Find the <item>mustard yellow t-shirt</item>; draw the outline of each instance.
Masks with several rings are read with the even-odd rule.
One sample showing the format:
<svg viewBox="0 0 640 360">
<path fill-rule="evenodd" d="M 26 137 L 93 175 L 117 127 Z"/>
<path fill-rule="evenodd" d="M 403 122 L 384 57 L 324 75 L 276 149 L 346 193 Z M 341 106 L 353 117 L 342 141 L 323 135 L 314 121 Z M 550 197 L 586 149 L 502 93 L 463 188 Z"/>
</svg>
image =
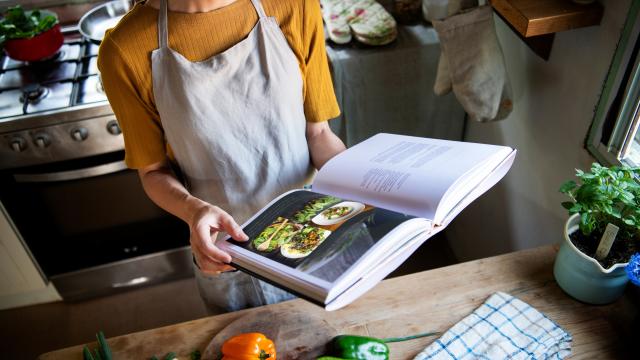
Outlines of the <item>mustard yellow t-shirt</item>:
<svg viewBox="0 0 640 360">
<path fill-rule="evenodd" d="M 129 167 L 138 169 L 173 157 L 166 141 L 153 96 L 151 66 L 151 52 L 158 48 L 157 22 L 158 10 L 148 5 L 139 3 L 124 17 L 116 27 L 107 33 L 100 47 L 98 65 L 107 97 L 122 128 L 125 142 L 126 162 Z M 304 110 L 307 122 L 321 122 L 338 116 L 339 112 L 327 61 L 319 0 L 261 0 L 267 15 L 275 17 L 298 61 L 303 80 Z M 169 46 L 192 61 L 200 61 L 222 52 L 244 39 L 258 21 L 258 16 L 250 0 L 238 0 L 231 4 L 211 12 L 197 13 L 168 12 Z"/>
</svg>

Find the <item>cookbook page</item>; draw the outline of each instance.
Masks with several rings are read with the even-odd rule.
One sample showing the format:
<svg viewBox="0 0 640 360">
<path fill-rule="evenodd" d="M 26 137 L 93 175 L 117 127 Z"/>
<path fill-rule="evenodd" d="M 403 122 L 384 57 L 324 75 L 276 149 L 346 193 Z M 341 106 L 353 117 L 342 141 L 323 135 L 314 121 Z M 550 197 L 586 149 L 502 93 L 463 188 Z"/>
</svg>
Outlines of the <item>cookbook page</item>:
<svg viewBox="0 0 640 360">
<path fill-rule="evenodd" d="M 401 212 L 434 220 L 439 203 L 450 188 L 457 182 L 464 182 L 465 176 L 483 167 L 488 159 L 505 156 L 512 151 L 509 147 L 380 133 L 352 147 L 333 158 L 318 172 L 313 184 L 313 190 L 338 196 L 348 196 L 353 199 Z M 469 184 L 471 190 L 475 184 Z"/>
<path fill-rule="evenodd" d="M 327 288 L 361 259 L 364 254 L 378 246 L 381 239 L 397 227 L 414 217 L 372 206 L 368 204 L 305 190 L 297 190 L 288 193 L 273 202 L 243 227 L 250 240 L 246 242 L 238 242 L 231 239 L 225 240 L 223 248 L 230 251 L 231 255 L 242 256 L 244 261 L 250 260 L 264 269 L 262 276 L 277 274 L 282 278 L 297 278 L 310 284 L 323 284 Z"/>
</svg>

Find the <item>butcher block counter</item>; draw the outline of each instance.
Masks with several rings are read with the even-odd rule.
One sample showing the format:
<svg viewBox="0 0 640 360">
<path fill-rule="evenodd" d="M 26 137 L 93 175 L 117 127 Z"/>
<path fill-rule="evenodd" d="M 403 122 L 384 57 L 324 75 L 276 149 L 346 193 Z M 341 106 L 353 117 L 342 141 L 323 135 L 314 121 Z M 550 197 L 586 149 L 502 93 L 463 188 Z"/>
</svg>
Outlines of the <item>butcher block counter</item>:
<svg viewBox="0 0 640 360">
<path fill-rule="evenodd" d="M 592 306 L 581 303 L 565 295 L 555 282 L 552 273 L 552 266 L 557 249 L 551 245 L 450 266 L 386 280 L 346 308 L 333 312 L 328 312 L 303 300 L 295 300 L 268 306 L 272 310 L 310 313 L 321 318 L 342 333 L 366 335 L 383 338 L 402 336 L 431 331 L 443 332 L 470 313 L 496 291 L 502 291 L 511 294 L 535 307 L 573 335 L 573 359 L 618 359 L 630 357 L 626 341 L 631 335 L 630 328 L 633 321 L 638 322 L 637 292 L 629 286 L 624 297 L 614 304 L 603 306 Z M 227 325 L 240 317 L 258 310 L 249 309 L 116 337 L 108 339 L 115 359 L 148 359 L 154 354 L 163 355 L 171 351 L 176 352 L 179 359 L 189 359 L 189 354 L 196 349 L 203 351 L 211 339 Z M 391 359 L 410 359 L 438 337 L 427 337 L 404 342 L 390 344 Z M 82 359 L 82 345 L 40 355 L 42 360 L 65 359 Z M 306 336 L 302 331 L 299 336 Z"/>
</svg>

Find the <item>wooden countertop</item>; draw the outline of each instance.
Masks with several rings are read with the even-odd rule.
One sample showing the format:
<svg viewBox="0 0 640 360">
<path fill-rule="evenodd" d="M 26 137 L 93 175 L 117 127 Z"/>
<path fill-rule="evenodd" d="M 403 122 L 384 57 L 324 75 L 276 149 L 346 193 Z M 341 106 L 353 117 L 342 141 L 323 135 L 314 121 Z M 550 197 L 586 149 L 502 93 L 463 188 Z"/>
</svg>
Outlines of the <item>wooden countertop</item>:
<svg viewBox="0 0 640 360">
<path fill-rule="evenodd" d="M 497 291 L 506 292 L 519 298 L 544 313 L 573 335 L 573 359 L 624 359 L 626 352 L 622 340 L 631 321 L 637 314 L 637 308 L 632 304 L 628 295 L 612 305 L 594 306 L 583 304 L 565 295 L 553 280 L 552 267 L 556 249 L 551 246 L 539 248 L 502 255 L 386 280 L 351 305 L 334 312 L 328 312 L 303 300 L 295 300 L 268 306 L 274 309 L 294 309 L 319 315 L 336 328 L 351 334 L 364 334 L 377 337 L 395 337 L 430 331 L 445 331 L 480 305 L 488 296 Z M 254 310 L 248 310 L 220 315 L 108 339 L 116 360 L 133 359 L 147 359 L 154 354 L 165 354 L 170 351 L 176 352 L 180 359 L 187 359 L 194 349 L 203 350 L 214 335 L 232 321 Z M 438 337 L 431 337 L 390 344 L 392 359 L 410 359 Z M 82 359 L 81 345 L 40 355 L 40 359 Z"/>
</svg>

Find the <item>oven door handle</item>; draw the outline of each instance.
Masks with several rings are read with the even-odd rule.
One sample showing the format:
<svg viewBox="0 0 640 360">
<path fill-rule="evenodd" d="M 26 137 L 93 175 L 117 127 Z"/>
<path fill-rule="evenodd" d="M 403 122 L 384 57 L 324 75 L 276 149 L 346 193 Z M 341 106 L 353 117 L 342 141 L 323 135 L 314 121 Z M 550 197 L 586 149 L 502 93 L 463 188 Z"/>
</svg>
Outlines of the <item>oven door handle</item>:
<svg viewBox="0 0 640 360">
<path fill-rule="evenodd" d="M 15 174 L 14 177 L 15 181 L 23 183 L 30 182 L 51 182 L 75 180 L 110 174 L 118 172 L 127 169 L 127 167 L 124 160 L 114 162 L 100 165 L 97 166 L 73 170 L 57 172 L 32 174 Z"/>
<path fill-rule="evenodd" d="M 138 286 L 147 283 L 151 281 L 151 278 L 145 276 L 141 276 L 124 282 L 116 283 L 111 284 L 112 288 L 125 288 Z"/>
</svg>

